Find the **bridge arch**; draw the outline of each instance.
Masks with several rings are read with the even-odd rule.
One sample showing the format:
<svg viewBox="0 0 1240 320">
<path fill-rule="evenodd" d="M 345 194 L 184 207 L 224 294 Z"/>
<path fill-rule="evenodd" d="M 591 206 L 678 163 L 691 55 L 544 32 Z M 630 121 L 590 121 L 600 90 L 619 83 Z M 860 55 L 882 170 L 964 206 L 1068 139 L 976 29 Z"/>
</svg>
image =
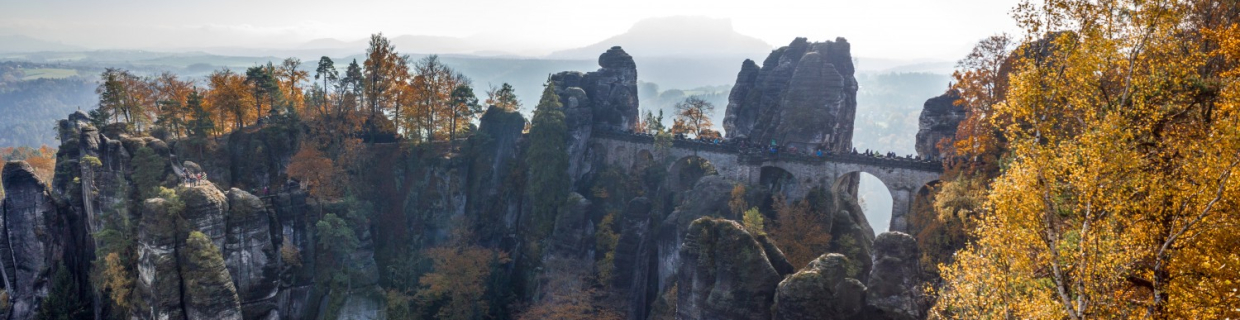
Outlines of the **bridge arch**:
<svg viewBox="0 0 1240 320">
<path fill-rule="evenodd" d="M 768 165 L 761 167 L 758 181 L 759 185 L 763 186 L 772 194 L 781 194 L 788 198 L 801 194 L 800 185 L 796 176 L 789 171 L 781 167 Z"/>
<path fill-rule="evenodd" d="M 700 179 L 708 175 L 717 175 L 718 172 L 714 165 L 708 159 L 695 155 L 689 155 L 680 158 L 672 163 L 668 172 L 669 185 L 671 186 L 672 190 L 681 191 L 690 189 Z"/>
<path fill-rule="evenodd" d="M 647 149 L 640 149 L 633 154 L 632 165 L 631 169 L 635 170 L 647 168 L 655 164 L 655 159 L 652 152 Z"/>
<path fill-rule="evenodd" d="M 857 200 L 861 206 L 864 215 L 876 234 L 887 231 L 903 231 L 903 224 L 897 225 L 897 218 L 903 216 L 901 209 L 902 203 L 898 198 L 901 194 L 891 182 L 887 181 L 881 176 L 867 170 L 856 170 L 840 174 L 832 184 L 832 190 L 840 194 L 846 194 Z"/>
</svg>

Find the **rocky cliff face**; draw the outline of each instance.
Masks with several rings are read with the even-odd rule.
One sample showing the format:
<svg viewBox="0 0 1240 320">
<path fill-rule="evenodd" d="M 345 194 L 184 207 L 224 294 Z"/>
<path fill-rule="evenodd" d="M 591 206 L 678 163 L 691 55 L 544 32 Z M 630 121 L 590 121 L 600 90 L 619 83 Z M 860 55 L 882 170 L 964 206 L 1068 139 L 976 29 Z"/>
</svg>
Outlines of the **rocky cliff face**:
<svg viewBox="0 0 1240 320">
<path fill-rule="evenodd" d="M 140 298 L 149 307 L 133 315 L 140 319 L 184 319 L 184 308 L 180 299 L 183 295 L 181 284 L 183 280 L 179 269 L 177 251 L 179 242 L 176 217 L 165 199 L 149 199 L 143 203 L 138 239 L 138 282 L 137 287 Z"/>
<path fill-rule="evenodd" d="M 867 303 L 869 305 L 872 319 L 923 319 L 920 293 L 918 276 L 918 248 L 913 236 L 899 232 L 887 232 L 876 237 L 874 244 L 874 267 L 868 282 Z"/>
<path fill-rule="evenodd" d="M 771 252 L 733 220 L 702 218 L 693 222 L 686 233 L 684 245 L 679 249 L 680 261 L 677 280 L 677 319 L 693 320 L 698 319 L 771 319 L 770 311 L 777 285 L 783 276 L 774 265 L 787 264 L 786 260 L 776 261 L 771 259 L 782 259 L 782 253 Z"/>
<path fill-rule="evenodd" d="M 808 150 L 824 147 L 829 150 L 850 151 L 856 103 L 857 82 L 855 78 L 849 43 L 841 37 L 831 41 L 811 43 L 804 38 L 798 38 L 787 46 L 774 50 L 764 61 L 760 69 L 751 59 L 743 62 L 735 84 L 731 92 L 723 124 L 727 137 L 748 139 L 752 143 L 768 144 L 771 140 L 783 146 L 791 145 Z"/>
<path fill-rule="evenodd" d="M 960 98 L 956 91 L 952 90 L 944 94 L 927 100 L 919 117 L 919 128 L 915 142 L 915 147 L 919 156 L 939 157 L 943 154 L 936 145 L 943 139 L 954 137 L 960 123 L 966 118 L 967 114 L 964 108 L 953 103 Z"/>
<path fill-rule="evenodd" d="M 57 154 L 57 172 L 49 188 L 27 177 L 28 166 L 15 163 L 5 169 L 4 184 L 7 195 L 3 208 L 6 228 L 29 223 L 28 218 L 41 214 L 40 223 L 23 226 L 0 241 L 0 250 L 11 252 L 4 261 L 8 291 L 14 298 L 12 318 L 25 319 L 47 293 L 51 265 L 64 265 L 78 279 L 89 279 L 97 241 L 92 235 L 103 227 L 104 221 L 122 214 L 135 224 L 136 294 L 144 308 L 132 315 L 139 319 L 256 319 L 279 319 L 281 311 L 305 298 L 280 294 L 281 289 L 292 287 L 299 282 L 279 260 L 281 240 L 287 232 L 299 248 L 311 247 L 304 224 L 297 223 L 304 209 L 304 192 L 299 200 L 294 193 L 285 193 L 282 201 L 270 207 L 253 195 L 235 189 L 226 194 L 210 184 L 184 185 L 178 189 L 175 203 L 158 198 L 142 200 L 133 184 L 132 155 L 141 147 L 151 148 L 164 164 L 153 172 L 170 175 L 160 183 L 173 188 L 174 146 L 150 137 L 131 137 L 123 130 L 111 128 L 105 134 L 92 126 L 84 113 L 78 112 L 57 123 L 61 144 Z M 272 213 L 272 207 L 286 213 L 282 218 Z M 26 239 L 24 231 L 34 232 L 38 237 Z M 28 270 L 38 270 L 33 274 L 13 277 Z M 94 304 L 94 312 L 100 312 L 105 306 Z M 199 235 L 202 241 L 194 242 L 191 235 Z"/>
<path fill-rule="evenodd" d="M 282 243 L 275 238 L 282 234 L 272 231 L 280 229 L 273 222 L 277 221 L 266 208 L 262 200 L 247 192 L 234 188 L 229 190 L 226 196 L 229 204 L 229 212 L 225 219 L 226 237 L 223 249 L 223 258 L 239 297 L 241 307 L 246 319 L 275 319 L 278 315 L 278 306 L 275 300 L 276 295 L 279 291 L 280 259 L 277 248 Z"/>
<path fill-rule="evenodd" d="M 32 167 L 24 162 L 16 161 L 7 163 L 3 166 L 2 177 L 5 193 L 0 205 L 0 273 L 11 302 L 9 319 L 32 319 L 42 297 L 47 295 L 51 267 L 59 260 L 62 253 L 61 240 L 53 235 L 58 231 L 58 213 L 44 182 L 39 180 Z"/>
<path fill-rule="evenodd" d="M 569 161 L 569 175 L 575 183 L 591 170 L 594 159 L 587 145 L 593 129 L 629 131 L 635 129 L 639 120 L 638 109 L 636 64 L 631 56 L 617 45 L 599 56 L 600 69 L 593 72 L 563 72 L 552 75 L 550 80 L 556 85 L 556 92 L 563 106 L 570 137 L 568 145 Z"/>
</svg>

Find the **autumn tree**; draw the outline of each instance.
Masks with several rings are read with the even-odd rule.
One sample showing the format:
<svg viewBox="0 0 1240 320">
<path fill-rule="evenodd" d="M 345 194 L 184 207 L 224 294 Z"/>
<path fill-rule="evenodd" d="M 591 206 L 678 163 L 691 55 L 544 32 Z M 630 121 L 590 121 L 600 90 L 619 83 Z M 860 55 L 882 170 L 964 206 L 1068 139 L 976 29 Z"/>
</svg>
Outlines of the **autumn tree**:
<svg viewBox="0 0 1240 320">
<path fill-rule="evenodd" d="M 453 238 L 445 245 L 426 249 L 424 253 L 431 260 L 433 271 L 421 276 L 418 282 L 424 287 L 415 295 L 425 307 L 436 306 L 438 310 L 433 310 L 435 319 L 478 319 L 485 315 L 490 306 L 485 298 L 491 273 L 501 265 L 509 262 L 508 255 L 501 251 L 485 248 L 472 243 L 472 238 L 467 231 L 458 226 L 453 232 Z"/>
<path fill-rule="evenodd" d="M 302 61 L 297 58 L 287 58 L 276 68 L 275 73 L 281 96 L 286 98 L 288 106 L 291 110 L 300 113 L 305 110 L 304 99 L 304 94 L 299 85 L 308 79 L 309 75 L 308 71 L 301 70 Z"/>
<path fill-rule="evenodd" d="M 969 54 L 957 63 L 957 69 L 953 74 L 952 92 L 960 97 L 953 103 L 966 110 L 966 118 L 958 125 L 955 136 L 936 142 L 936 146 L 950 159 L 949 166 L 953 167 L 949 172 L 967 175 L 985 175 L 987 179 L 993 177 L 998 169 L 998 159 L 1006 148 L 1005 139 L 992 122 L 997 121 L 994 107 L 1005 99 L 1008 83 L 1008 76 L 1012 68 L 1014 43 L 1007 34 L 1001 34 L 986 38 L 977 43 Z"/>
<path fill-rule="evenodd" d="M 32 153 L 24 156 L 23 160 L 27 162 L 34 170 L 35 175 L 42 181 L 46 183 L 50 183 L 55 174 L 56 160 L 56 151 L 45 144 Z"/>
<path fill-rule="evenodd" d="M 182 137 L 186 129 L 186 120 L 188 116 L 187 101 L 191 92 L 195 91 L 192 82 L 180 80 L 176 75 L 169 72 L 164 72 L 153 80 L 153 84 L 157 109 L 155 113 L 157 119 L 154 123 L 158 128 L 162 129 L 171 137 Z"/>
<path fill-rule="evenodd" d="M 691 96 L 676 104 L 675 108 L 677 112 L 676 121 L 680 125 L 678 133 L 688 134 L 697 137 L 703 137 L 707 135 L 713 125 L 710 119 L 710 115 L 714 110 L 715 107 L 710 103 L 696 96 Z"/>
<path fill-rule="evenodd" d="M 825 228 L 827 219 L 826 214 L 813 209 L 806 198 L 795 202 L 787 200 L 781 196 L 777 196 L 773 206 L 776 218 L 768 231 L 770 235 L 776 242 L 792 265 L 796 268 L 801 268 L 819 256 L 828 252 L 831 239 L 830 231 Z"/>
<path fill-rule="evenodd" d="M 404 65 L 405 59 L 398 54 L 389 40 L 381 33 L 371 35 L 366 53 L 366 58 L 363 63 L 364 68 L 363 72 L 364 78 L 362 86 L 366 103 L 365 107 L 369 112 L 368 117 L 376 117 L 392 106 L 390 91 L 394 89 L 397 78 L 403 69 L 399 67 Z"/>
<path fill-rule="evenodd" d="M 336 167 L 331 159 L 329 158 L 315 146 L 307 143 L 302 145 L 297 153 L 292 158 L 286 171 L 289 177 L 296 179 L 305 184 L 310 194 L 318 199 L 326 199 L 338 197 L 341 191 L 337 184 L 332 180 Z"/>
<path fill-rule="evenodd" d="M 452 93 L 460 85 L 470 85 L 470 80 L 463 75 L 441 62 L 437 56 L 433 55 L 424 58 L 415 63 L 413 69 L 415 73 L 413 84 L 417 109 L 410 114 L 410 120 L 406 122 L 410 129 L 405 132 L 419 132 L 425 137 L 427 142 L 433 142 L 436 134 L 441 134 L 447 135 L 450 130 L 448 120 L 452 112 Z"/>
<path fill-rule="evenodd" d="M 1240 289 L 1240 256 L 1233 254 L 1240 239 L 1232 230 L 1240 219 L 1240 181 L 1233 175 L 1240 160 L 1240 86 L 1236 86 L 1240 68 L 1240 12 L 1235 3 L 1200 1 L 1153 3 L 1142 1 L 1083 2 L 1051 0 L 1041 4 L 1023 2 L 1013 13 L 1025 33 L 1022 45 L 1017 48 L 1006 90 L 988 122 L 1007 142 L 1003 165 L 986 194 L 986 213 L 972 230 L 977 239 L 941 270 L 945 284 L 933 314 L 940 317 L 968 318 L 1084 319 L 1088 318 L 1215 319 L 1236 318 L 1240 297 L 1230 293 Z"/>
<path fill-rule="evenodd" d="M 244 77 L 226 68 L 211 73 L 208 77 L 210 89 L 205 97 L 210 110 L 214 110 L 215 116 L 218 120 L 217 123 L 222 124 L 231 123 L 233 128 L 242 128 L 251 116 L 249 107 L 253 98 L 249 93 Z"/>
</svg>

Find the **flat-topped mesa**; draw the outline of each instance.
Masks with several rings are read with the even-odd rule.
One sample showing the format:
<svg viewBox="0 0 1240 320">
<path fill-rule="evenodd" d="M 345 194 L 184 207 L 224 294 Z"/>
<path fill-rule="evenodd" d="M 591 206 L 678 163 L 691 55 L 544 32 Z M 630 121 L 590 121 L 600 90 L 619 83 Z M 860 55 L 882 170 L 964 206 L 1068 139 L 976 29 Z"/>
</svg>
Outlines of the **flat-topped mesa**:
<svg viewBox="0 0 1240 320">
<path fill-rule="evenodd" d="M 797 38 L 787 46 L 776 49 L 767 57 L 760 68 L 751 60 L 744 61 L 730 96 L 723 125 L 728 138 L 746 139 L 751 143 L 767 144 L 773 141 L 782 146 L 792 146 L 805 150 L 823 149 L 840 152 L 851 151 L 851 142 L 856 106 L 857 83 L 849 44 L 843 37 L 832 41 L 810 43 L 804 38 Z"/>
</svg>

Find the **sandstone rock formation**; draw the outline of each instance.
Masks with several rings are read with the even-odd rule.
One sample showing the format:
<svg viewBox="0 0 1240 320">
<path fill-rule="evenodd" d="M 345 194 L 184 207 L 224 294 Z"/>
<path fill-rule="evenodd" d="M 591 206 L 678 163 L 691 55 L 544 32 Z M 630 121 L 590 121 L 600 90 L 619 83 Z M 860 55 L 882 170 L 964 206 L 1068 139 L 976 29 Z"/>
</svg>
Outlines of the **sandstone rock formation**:
<svg viewBox="0 0 1240 320">
<path fill-rule="evenodd" d="M 242 320 L 242 313 L 236 289 L 219 250 L 204 233 L 197 231 L 191 231 L 179 251 L 181 267 L 179 271 L 183 282 L 184 293 L 182 302 L 187 320 L 206 320 L 210 319 L 229 320 Z"/>
<path fill-rule="evenodd" d="M 874 244 L 874 266 L 869 278 L 867 296 L 867 303 L 873 310 L 872 319 L 921 319 L 923 315 L 919 302 L 918 259 L 917 243 L 912 236 L 899 232 L 886 232 L 876 237 Z"/>
<path fill-rule="evenodd" d="M 571 193 L 566 200 L 562 213 L 557 216 L 551 238 L 552 247 L 550 253 L 556 256 L 583 259 L 593 249 L 594 245 L 592 236 L 593 232 L 589 222 L 589 209 L 592 203 L 579 194 Z"/>
<path fill-rule="evenodd" d="M 177 218 L 178 214 L 172 204 L 160 198 L 143 201 L 137 242 L 138 248 L 138 277 L 137 290 L 141 299 L 148 307 L 133 315 L 139 319 L 183 319 L 184 313 L 182 301 L 182 280 L 177 253 L 180 241 L 185 239 L 178 239 Z"/>
<path fill-rule="evenodd" d="M 555 85 L 557 94 L 563 106 L 570 137 L 568 146 L 570 178 L 575 182 L 579 180 L 592 169 L 587 144 L 593 129 L 626 131 L 635 129 L 638 122 L 637 74 L 635 61 L 624 50 L 617 46 L 610 49 L 599 57 L 599 64 L 601 68 L 593 72 L 563 72 L 552 75 L 551 80 Z"/>
<path fill-rule="evenodd" d="M 200 185 L 189 187 L 179 193 L 179 197 L 184 203 L 185 208 L 181 216 L 187 223 L 188 230 L 198 231 L 205 234 L 216 248 L 224 248 L 227 228 L 225 218 L 229 208 L 228 200 L 223 192 L 211 185 Z"/>
<path fill-rule="evenodd" d="M 760 69 L 751 59 L 743 62 L 735 84 L 731 92 L 723 125 L 728 138 L 740 138 L 764 145 L 772 141 L 784 146 L 792 145 L 805 150 L 811 150 L 821 147 L 839 152 L 850 151 L 858 88 L 848 42 L 842 38 L 831 41 L 811 43 L 804 38 L 797 38 L 787 46 L 775 50 L 765 59 Z"/>
<path fill-rule="evenodd" d="M 774 305 L 774 320 L 848 319 L 861 312 L 864 301 L 866 288 L 850 272 L 852 263 L 843 255 L 833 253 L 822 255 L 800 271 L 786 278 L 779 283 Z"/>
<path fill-rule="evenodd" d="M 928 99 L 924 104 L 923 109 L 919 117 L 919 130 L 916 136 L 915 147 L 919 156 L 941 157 L 942 153 L 936 145 L 943 139 L 954 137 L 960 122 L 964 120 L 967 114 L 964 108 L 953 103 L 959 98 L 957 91 L 952 90 L 942 95 Z"/>
<path fill-rule="evenodd" d="M 259 198 L 247 192 L 234 188 L 228 191 L 227 196 L 229 210 L 225 221 L 227 226 L 225 244 L 222 249 L 224 260 L 239 298 L 241 307 L 246 319 L 277 319 L 278 315 L 275 297 L 279 288 L 279 274 L 280 270 L 278 252 L 279 244 L 272 235 L 274 218 Z"/>
<path fill-rule="evenodd" d="M 684 245 L 680 250 L 680 262 L 677 280 L 677 319 L 691 320 L 700 319 L 771 319 L 770 311 L 777 285 L 783 277 L 772 265 L 772 257 L 783 256 L 768 253 L 762 245 L 735 221 L 718 219 L 702 218 L 693 222 L 688 231 Z"/>
<path fill-rule="evenodd" d="M 680 253 L 682 246 L 686 241 L 688 229 L 693 222 L 703 217 L 726 218 L 730 217 L 730 209 L 727 205 L 734 182 L 716 175 L 710 175 L 700 179 L 691 190 L 685 192 L 682 197 L 683 200 L 670 215 L 659 224 L 657 232 L 656 247 L 658 254 L 658 278 L 660 290 L 670 287 L 675 280 L 672 276 L 679 270 L 678 266 L 682 263 Z"/>
<path fill-rule="evenodd" d="M 0 274 L 3 278 L 4 287 L 11 300 L 9 319 L 32 319 L 38 309 L 38 301 L 48 293 L 48 274 L 60 249 L 59 240 L 53 235 L 54 227 L 46 222 L 54 220 L 57 213 L 56 208 L 44 183 L 36 176 L 33 168 L 24 161 L 5 162 L 0 178 L 3 182 L 4 197 L 0 204 L 0 251 Z"/>
</svg>

